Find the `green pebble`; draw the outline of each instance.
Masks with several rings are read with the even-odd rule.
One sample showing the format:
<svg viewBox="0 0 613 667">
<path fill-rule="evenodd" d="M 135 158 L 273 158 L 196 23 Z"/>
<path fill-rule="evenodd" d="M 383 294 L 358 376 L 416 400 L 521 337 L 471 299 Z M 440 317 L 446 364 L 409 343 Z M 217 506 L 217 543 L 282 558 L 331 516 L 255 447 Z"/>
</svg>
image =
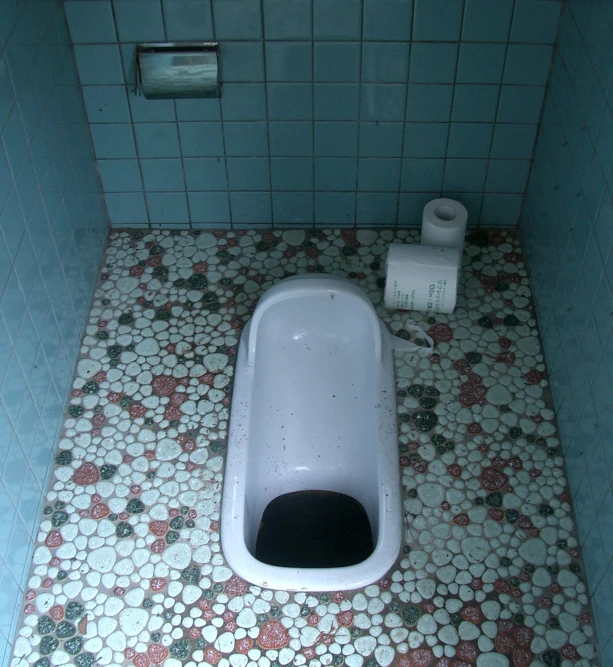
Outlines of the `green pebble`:
<svg viewBox="0 0 613 667">
<path fill-rule="evenodd" d="M 412 415 L 413 422 L 416 428 L 421 432 L 427 432 L 433 429 L 438 423 L 438 419 L 437 415 L 433 412 L 427 411 L 418 411 Z"/>
<path fill-rule="evenodd" d="M 416 624 L 421 615 L 421 611 L 417 606 L 408 605 L 403 608 L 402 613 L 402 617 L 405 624 L 409 626 L 412 626 Z"/>
<path fill-rule="evenodd" d="M 201 572 L 200 567 L 193 565 L 187 567 L 182 571 L 181 576 L 186 581 L 191 584 L 196 584 L 200 581 Z"/>
<path fill-rule="evenodd" d="M 52 653 L 58 648 L 59 644 L 59 640 L 55 637 L 49 635 L 45 635 L 42 639 L 39 646 L 39 652 L 43 655 L 48 655 Z"/>
<path fill-rule="evenodd" d="M 64 643 L 64 648 L 69 655 L 74 655 L 78 654 L 81 650 L 83 645 L 83 639 L 80 637 L 75 637 L 68 640 Z"/>
<path fill-rule="evenodd" d="M 145 505 L 140 499 L 136 498 L 132 498 L 127 504 L 126 511 L 131 514 L 139 514 L 145 511 Z"/>
<path fill-rule="evenodd" d="M 50 617 L 45 615 L 39 618 L 37 625 L 37 630 L 40 635 L 46 635 L 52 633 L 55 629 L 55 623 Z"/>
<path fill-rule="evenodd" d="M 172 529 L 176 530 L 180 530 L 183 526 L 184 522 L 184 520 L 182 516 L 178 516 L 176 517 L 175 517 L 171 520 L 169 525 Z"/>
<path fill-rule="evenodd" d="M 172 657 L 179 660 L 183 660 L 189 657 L 190 653 L 190 645 L 188 640 L 184 639 L 181 639 L 174 642 L 170 647 L 169 652 Z"/>
<path fill-rule="evenodd" d="M 83 615 L 84 611 L 84 605 L 74 601 L 67 604 L 65 612 L 65 616 L 67 620 L 75 620 L 79 618 Z"/>
<path fill-rule="evenodd" d="M 129 523 L 125 522 L 120 522 L 116 527 L 116 533 L 117 537 L 121 538 L 125 538 L 130 536 L 134 533 L 134 529 Z"/>
<path fill-rule="evenodd" d="M 494 508 L 500 508 L 502 505 L 502 496 L 500 492 L 496 491 L 491 493 L 487 495 L 485 500 L 486 504 Z"/>
<path fill-rule="evenodd" d="M 69 516 L 65 511 L 55 511 L 52 516 L 51 523 L 52 521 L 52 526 L 58 528 L 65 524 L 68 520 Z"/>
<path fill-rule="evenodd" d="M 165 539 L 166 543 L 170 545 L 175 543 L 179 538 L 180 536 L 178 532 L 174 531 L 168 531 L 166 534 Z"/>
</svg>

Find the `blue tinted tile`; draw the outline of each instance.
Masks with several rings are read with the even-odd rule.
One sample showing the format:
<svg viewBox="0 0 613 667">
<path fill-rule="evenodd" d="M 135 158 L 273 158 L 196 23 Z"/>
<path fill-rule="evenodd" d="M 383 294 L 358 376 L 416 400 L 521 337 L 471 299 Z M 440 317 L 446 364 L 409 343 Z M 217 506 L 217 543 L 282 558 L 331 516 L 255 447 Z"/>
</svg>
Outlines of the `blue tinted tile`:
<svg viewBox="0 0 613 667">
<path fill-rule="evenodd" d="M 227 156 L 243 156 L 247 157 L 262 156 L 268 155 L 269 150 L 268 143 L 267 124 L 260 122 L 226 122 L 224 126 L 225 152 Z"/>
<path fill-rule="evenodd" d="M 384 84 L 366 83 L 361 85 L 361 100 L 360 104 L 361 120 L 366 121 L 400 121 L 404 119 L 406 103 L 406 93 L 407 89 L 406 84 Z"/>
<path fill-rule="evenodd" d="M 124 78 L 118 46 L 114 44 L 104 44 L 100 45 L 76 45 L 74 49 L 81 85 L 97 85 L 124 84 Z"/>
<path fill-rule="evenodd" d="M 31 289 L 36 276 L 37 268 L 37 260 L 32 249 L 28 236 L 26 234 L 23 238 L 14 261 L 14 269 L 17 276 L 21 291 L 26 301 L 28 300 Z"/>
<path fill-rule="evenodd" d="M 445 160 L 441 159 L 404 159 L 402 163 L 401 184 L 401 191 L 406 192 L 441 192 L 443 183 L 443 173 L 445 165 Z"/>
<path fill-rule="evenodd" d="M 220 100 L 216 98 L 203 98 L 201 99 L 180 99 L 173 102 L 176 109 L 176 118 L 180 121 L 203 121 L 221 120 L 221 111 Z M 226 90 L 228 86 L 224 86 L 224 95 L 226 95 Z M 158 100 L 155 102 L 161 102 L 166 100 Z M 170 119 L 156 119 L 159 120 L 172 120 Z"/>
<path fill-rule="evenodd" d="M 315 189 L 319 191 L 352 191 L 356 190 L 357 176 L 357 160 L 354 158 L 340 158 L 328 157 L 328 158 L 315 158 Z"/>
<path fill-rule="evenodd" d="M 137 193 L 106 193 L 105 198 L 106 204 L 111 224 L 124 225 L 128 225 L 134 223 L 142 223 L 148 220 L 144 197 L 141 191 Z"/>
<path fill-rule="evenodd" d="M 491 153 L 491 157 L 496 158 L 502 158 L 531 159 L 537 128 L 537 125 L 516 124 L 495 124 Z"/>
<path fill-rule="evenodd" d="M 292 122 L 272 122 L 268 124 L 270 136 L 270 154 L 276 156 L 311 156 L 313 153 L 313 124 L 309 122 L 290 121 Z"/>
<path fill-rule="evenodd" d="M 402 153 L 402 148 L 403 126 L 401 123 L 360 123 L 360 144 L 359 153 L 360 157 L 400 157 Z"/>
<path fill-rule="evenodd" d="M 410 84 L 408 93 L 406 119 L 411 121 L 447 122 L 450 120 L 452 99 L 453 95 L 453 86 L 440 84 Z"/>
<path fill-rule="evenodd" d="M 343 227 L 355 225 L 356 192 L 315 192 L 315 217 L 314 221 L 315 225 L 329 225 L 333 227 Z"/>
<path fill-rule="evenodd" d="M 175 122 L 176 118 L 174 101 L 167 99 L 158 99 L 148 100 L 144 96 L 128 91 L 128 98 L 133 122 Z M 209 100 L 188 100 L 205 103 Z M 186 103 L 187 100 L 179 100 Z"/>
<path fill-rule="evenodd" d="M 136 123 L 134 128 L 139 157 L 144 158 L 160 158 L 179 157 L 181 153 L 179 143 L 179 137 L 176 123 Z"/>
<path fill-rule="evenodd" d="M 479 192 L 483 190 L 486 176 L 488 161 L 485 159 L 446 159 L 443 190 L 447 191 L 462 192 Z"/>
<path fill-rule="evenodd" d="M 262 42 L 236 41 L 227 41 L 220 46 L 220 60 L 221 78 L 223 82 L 255 82 L 264 81 L 264 60 Z"/>
<path fill-rule="evenodd" d="M 457 54 L 457 45 L 441 43 L 413 43 L 411 48 L 410 71 L 409 76 L 411 83 L 453 83 L 455 75 Z"/>
<path fill-rule="evenodd" d="M 456 84 L 454 91 L 452 119 L 455 121 L 468 122 L 492 122 L 495 120 L 499 94 L 499 85 Z"/>
<path fill-rule="evenodd" d="M 457 77 L 457 83 L 497 84 L 501 82 L 502 78 L 506 47 L 502 44 L 461 43 L 459 51 Z"/>
<path fill-rule="evenodd" d="M 313 12 L 314 38 L 318 40 L 359 40 L 361 36 L 361 24 L 362 4 L 361 0 L 336 0 L 332 3 L 327 0 L 313 0 Z"/>
<path fill-rule="evenodd" d="M 145 191 L 181 191 L 185 189 L 185 184 L 183 174 L 183 167 L 181 159 L 141 159 L 140 164 Z"/>
<path fill-rule="evenodd" d="M 113 4 L 116 24 L 119 40 L 123 42 L 129 42 L 164 41 L 165 38 L 161 4 L 160 0 L 114 0 Z"/>
<path fill-rule="evenodd" d="M 0 311 L 7 331 L 12 341 L 16 341 L 18 333 L 22 321 L 26 303 L 19 286 L 16 274 L 13 270 L 9 275 L 5 290 L 0 299 Z"/>
<path fill-rule="evenodd" d="M 267 41 L 265 44 L 266 74 L 267 81 L 294 82 L 310 82 L 312 78 L 312 44 L 308 42 Z"/>
<path fill-rule="evenodd" d="M 359 86 L 352 84 L 320 84 L 315 87 L 315 119 L 320 120 L 356 120 L 358 115 Z"/>
<path fill-rule="evenodd" d="M 132 126 L 128 124 L 95 124 L 90 126 L 91 133 L 97 159 L 103 159 L 136 158 L 136 153 Z"/>
<path fill-rule="evenodd" d="M 272 191 L 283 190 L 304 191 L 313 189 L 313 160 L 310 158 L 294 157 L 274 157 L 270 160 Z"/>
<path fill-rule="evenodd" d="M 98 167 L 105 192 L 132 192 L 141 190 L 142 188 L 140 173 L 137 160 L 98 160 Z"/>
<path fill-rule="evenodd" d="M 213 6 L 215 34 L 217 40 L 238 39 L 262 39 L 262 21 L 259 0 L 213 0 Z"/>
<path fill-rule="evenodd" d="M 313 216 L 314 212 L 312 192 L 273 192 L 272 196 L 273 216 L 273 222 L 275 226 L 291 226 L 295 225 L 304 226 L 309 226 L 313 224 Z"/>
<path fill-rule="evenodd" d="M 0 226 L 8 252 L 11 257 L 15 256 L 25 230 L 25 219 L 15 190 L 12 190 L 4 209 L 0 214 Z"/>
<path fill-rule="evenodd" d="M 604 260 L 608 257 L 613 247 L 613 202 L 608 192 L 605 192 L 598 211 L 595 217 L 594 224 L 594 232 L 601 254 Z"/>
<path fill-rule="evenodd" d="M 165 39 L 170 40 L 186 41 L 193 40 L 199 41 L 214 39 L 210 0 L 162 0 L 163 15 L 166 31 Z"/>
<path fill-rule="evenodd" d="M 449 136 L 448 157 L 488 157 L 492 138 L 493 128 L 493 124 L 481 123 L 451 123 Z"/>
<path fill-rule="evenodd" d="M 314 73 L 315 81 L 334 82 L 349 82 L 358 81 L 360 77 L 360 42 L 317 42 L 314 46 Z"/>
<path fill-rule="evenodd" d="M 224 120 L 266 120 L 266 93 L 264 83 L 230 83 L 223 86 L 223 94 L 221 98 L 222 111 Z"/>
<path fill-rule="evenodd" d="M 231 190 L 270 190 L 270 185 L 269 164 L 267 158 L 227 158 L 227 165 L 228 177 L 229 185 Z"/>
<path fill-rule="evenodd" d="M 409 44 L 398 42 L 363 42 L 362 49 L 362 80 L 366 82 L 386 83 L 397 82 L 406 82 L 407 78 L 409 62 Z"/>
<path fill-rule="evenodd" d="M 110 43 L 116 40 L 113 15 L 110 0 L 81 0 L 66 2 L 64 6 L 71 38 L 73 44 L 92 43 Z"/>
<path fill-rule="evenodd" d="M 481 225 L 502 226 L 508 227 L 516 225 L 519 219 L 522 204 L 523 194 L 498 194 L 486 193 L 483 198 L 483 204 L 481 212 Z"/>
<path fill-rule="evenodd" d="M 358 166 L 358 192 L 370 191 L 387 192 L 385 191 L 397 192 L 399 187 L 399 182 L 401 159 L 385 158 L 360 158 Z"/>
<path fill-rule="evenodd" d="M 413 0 L 365 0 L 363 12 L 363 40 L 408 40 L 411 33 L 412 10 Z"/>
<path fill-rule="evenodd" d="M 401 193 L 398 204 L 398 226 L 401 228 L 420 227 L 422 222 L 423 210 L 425 206 L 433 197 L 433 192 L 419 193 Z"/>
<path fill-rule="evenodd" d="M 359 192 L 357 200 L 357 216 L 356 221 L 357 225 L 374 225 L 384 227 L 394 227 L 396 223 L 396 219 L 398 203 L 398 193 Z"/>
<path fill-rule="evenodd" d="M 90 123 L 130 123 L 130 117 L 125 88 L 124 86 L 84 86 L 82 90 L 86 111 Z"/>
<path fill-rule="evenodd" d="M 544 88 L 536 86 L 511 86 L 503 85 L 501 91 L 497 120 L 500 122 L 523 123 L 538 123 L 540 116 L 542 105 L 544 92 Z"/>
<path fill-rule="evenodd" d="M 186 122 L 179 122 L 179 133 L 181 146 L 181 150 L 183 157 L 193 157 L 216 156 L 223 154 L 223 143 L 222 138 L 221 123 L 212 122 L 208 123 Z"/>
<path fill-rule="evenodd" d="M 415 5 L 413 21 L 413 39 L 421 41 L 455 41 L 459 39 L 463 7 L 463 0 L 415 0 Z"/>
<path fill-rule="evenodd" d="M 311 39 L 312 7 L 311 0 L 263 0 L 265 39 Z"/>
<path fill-rule="evenodd" d="M 497 0 L 493 2 L 489 0 L 466 0 L 462 30 L 462 39 L 466 41 L 499 42 L 507 42 L 509 37 L 511 21 L 514 4 L 514 0 Z"/>
<path fill-rule="evenodd" d="M 267 85 L 268 99 L 268 114 L 270 120 L 310 120 L 312 117 L 313 97 L 313 88 L 310 84 L 288 83 L 271 83 Z"/>
<path fill-rule="evenodd" d="M 236 224 L 250 224 L 267 223 L 270 227 L 272 223 L 271 197 L 269 192 L 246 192 L 232 191 L 230 194 L 230 202 L 232 214 L 232 222 Z"/>
<path fill-rule="evenodd" d="M 149 215 L 149 221 L 154 224 L 182 224 L 186 226 L 189 220 L 186 197 L 185 192 L 148 192 L 146 195 L 147 204 Z"/>
<path fill-rule="evenodd" d="M 558 21 L 562 2 L 547 0 L 517 0 L 514 13 L 510 36 L 510 42 L 554 43 L 558 26 Z"/>
<path fill-rule="evenodd" d="M 444 157 L 446 153 L 447 141 L 449 129 L 449 124 L 445 123 L 407 123 L 405 129 L 405 136 L 403 153 L 404 157 L 418 157 L 429 158 Z"/>
<path fill-rule="evenodd" d="M 357 123 L 349 122 L 316 122 L 314 131 L 315 149 L 315 155 L 320 156 L 355 156 L 357 152 L 358 126 Z"/>
<path fill-rule="evenodd" d="M 552 53 L 552 47 L 543 45 L 509 44 L 504 70 L 503 83 L 508 84 L 541 85 L 546 84 L 550 66 Z"/>
<path fill-rule="evenodd" d="M 489 165 L 486 186 L 486 191 L 493 192 L 524 193 L 530 165 L 529 160 L 505 160 L 491 159 Z"/>
<path fill-rule="evenodd" d="M 583 194 L 590 217 L 593 219 L 596 215 L 606 189 L 605 184 L 605 179 L 601 169 L 599 160 L 595 157 L 585 170 L 585 175 L 583 183 Z"/>
<path fill-rule="evenodd" d="M 228 192 L 188 192 L 188 196 L 190 215 L 190 220 L 194 226 L 203 225 L 207 225 L 214 228 L 230 223 L 230 214 Z"/>
</svg>

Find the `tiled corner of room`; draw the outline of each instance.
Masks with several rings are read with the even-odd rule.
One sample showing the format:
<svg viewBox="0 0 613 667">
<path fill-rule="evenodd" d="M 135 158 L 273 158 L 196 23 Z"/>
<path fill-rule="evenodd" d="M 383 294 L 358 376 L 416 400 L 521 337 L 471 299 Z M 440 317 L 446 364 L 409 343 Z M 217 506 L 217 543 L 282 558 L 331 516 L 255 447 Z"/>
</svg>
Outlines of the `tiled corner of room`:
<svg viewBox="0 0 613 667">
<path fill-rule="evenodd" d="M 558 411 L 571 491 L 575 500 L 580 537 L 584 552 L 604 665 L 613 663 L 613 547 L 611 543 L 612 509 L 612 408 L 613 253 L 613 109 L 611 93 L 613 55 L 609 46 L 613 37 L 613 4 L 609 2 L 574 2 L 565 3 L 557 48 L 534 159 L 521 228 L 525 244 L 556 405 Z"/>
<path fill-rule="evenodd" d="M 396 226 L 418 226 L 423 203 L 443 193 L 459 198 L 469 210 L 471 224 L 511 226 L 518 222 L 557 26 L 560 3 L 556 0 L 373 0 L 336 2 L 333 9 L 326 0 L 211 0 L 66 0 L 65 6 L 111 221 L 115 227 L 229 227 Z M 220 41 L 221 100 L 146 100 L 135 93 L 134 49 L 137 42 L 194 39 Z"/>
<path fill-rule="evenodd" d="M 61 2 L 2 2 L 0 9 L 0 487 L 0 509 L 3 523 L 0 532 L 0 662 L 7 665 L 27 583 L 39 520 L 66 401 L 106 237 L 107 220 L 94 163 L 75 65 Z"/>
</svg>

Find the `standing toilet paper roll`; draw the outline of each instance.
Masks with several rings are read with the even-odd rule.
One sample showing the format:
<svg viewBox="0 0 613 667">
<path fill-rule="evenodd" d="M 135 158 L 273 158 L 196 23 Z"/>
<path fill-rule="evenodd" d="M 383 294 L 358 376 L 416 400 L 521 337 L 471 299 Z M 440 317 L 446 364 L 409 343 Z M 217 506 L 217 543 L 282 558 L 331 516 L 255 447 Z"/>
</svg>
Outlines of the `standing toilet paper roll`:
<svg viewBox="0 0 613 667">
<path fill-rule="evenodd" d="M 461 203 L 450 199 L 440 198 L 428 202 L 423 210 L 421 241 L 422 245 L 456 248 L 462 254 L 467 222 L 467 210 Z"/>
<path fill-rule="evenodd" d="M 384 297 L 385 307 L 406 310 L 413 310 L 437 313 L 451 313 L 456 305 L 460 256 L 459 251 L 455 248 L 432 247 L 415 244 L 390 244 L 386 264 L 386 283 Z"/>
</svg>

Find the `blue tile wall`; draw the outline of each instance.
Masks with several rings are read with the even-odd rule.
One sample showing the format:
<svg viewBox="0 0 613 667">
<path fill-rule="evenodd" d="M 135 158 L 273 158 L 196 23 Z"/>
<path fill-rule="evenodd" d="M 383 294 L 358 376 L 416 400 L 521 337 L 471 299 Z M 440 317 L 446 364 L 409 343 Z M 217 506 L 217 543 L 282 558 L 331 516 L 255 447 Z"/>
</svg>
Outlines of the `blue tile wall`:
<svg viewBox="0 0 613 667">
<path fill-rule="evenodd" d="M 419 225 L 421 202 L 451 192 L 468 206 L 471 225 L 516 225 L 525 185 L 525 170 L 532 153 L 562 0 L 275 0 L 64 0 L 111 221 L 115 227 L 171 224 L 179 227 L 322 225 Z M 220 41 L 221 100 L 148 101 L 134 94 L 134 47 L 138 41 L 210 39 Z M 324 166 L 330 158 L 343 158 L 343 175 L 334 177 Z M 173 201 L 178 211 L 167 212 Z"/>
<path fill-rule="evenodd" d="M 564 3 L 557 44 L 523 210 L 521 225 L 560 426 L 592 600 L 603 665 L 613 664 L 613 539 L 613 488 L 613 319 L 613 87 L 613 0 L 570 0 Z M 513 25 L 524 25 L 523 34 L 531 35 L 529 15 L 534 15 L 534 3 L 524 2 L 525 10 L 515 16 Z M 525 146 L 529 139 L 513 139 L 514 127 L 494 138 L 499 147 L 508 142 L 524 145 L 522 157 L 527 158 Z M 520 118 L 523 113 L 518 100 L 511 105 Z M 524 178 L 519 170 L 512 179 Z M 551 10 L 543 5 L 542 13 Z"/>
<path fill-rule="evenodd" d="M 0 542 L 0 665 L 8 665 L 15 629 L 21 609 L 42 502 L 63 417 L 63 412 L 107 230 L 107 219 L 61 0 L 15 0 L 1 3 L 0 34 L 0 508 L 3 520 Z M 84 34 L 111 41 L 116 37 L 112 13 L 106 3 L 81 2 L 73 16 Z M 90 109 L 106 122 L 127 110 L 121 86 L 94 85 L 88 90 Z M 116 170 L 106 168 L 106 185 L 118 189 L 133 184 L 130 161 L 116 160 Z M 83 73 L 104 84 L 114 83 L 112 63 L 101 71 L 89 54 L 82 61 Z M 93 47 L 117 52 L 117 45 L 105 44 Z"/>
</svg>

